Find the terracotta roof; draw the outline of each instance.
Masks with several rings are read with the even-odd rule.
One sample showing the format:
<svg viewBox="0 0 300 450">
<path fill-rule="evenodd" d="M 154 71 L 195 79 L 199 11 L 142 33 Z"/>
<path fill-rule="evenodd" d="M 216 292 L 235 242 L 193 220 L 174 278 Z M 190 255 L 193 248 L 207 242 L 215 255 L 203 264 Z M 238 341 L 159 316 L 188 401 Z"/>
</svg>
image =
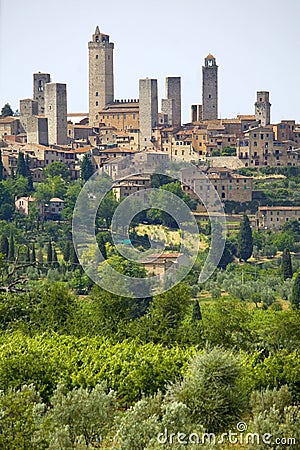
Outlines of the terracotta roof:
<svg viewBox="0 0 300 450">
<path fill-rule="evenodd" d="M 215 59 L 215 58 L 210 52 L 206 57 L 205 59 Z"/>
<path fill-rule="evenodd" d="M 0 124 L 12 123 L 13 122 L 19 120 L 19 118 L 17 117 L 8 116 L 4 118 L 1 118 L 0 120 Z"/>
</svg>

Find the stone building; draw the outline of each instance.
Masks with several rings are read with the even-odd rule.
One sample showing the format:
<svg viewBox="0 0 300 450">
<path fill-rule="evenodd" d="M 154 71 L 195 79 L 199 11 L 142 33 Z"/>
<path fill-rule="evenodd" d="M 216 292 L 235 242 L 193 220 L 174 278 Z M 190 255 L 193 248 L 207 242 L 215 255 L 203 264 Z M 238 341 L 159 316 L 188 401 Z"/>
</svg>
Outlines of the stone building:
<svg viewBox="0 0 300 450">
<path fill-rule="evenodd" d="M 26 125 L 27 131 L 27 143 L 44 145 L 48 146 L 48 122 L 47 117 L 35 115 L 27 117 Z"/>
<path fill-rule="evenodd" d="M 100 125 L 104 125 L 110 127 L 115 127 L 116 130 L 120 131 L 139 130 L 139 99 L 130 99 L 128 100 L 116 100 L 101 110 L 100 109 L 98 115 L 97 128 Z"/>
<path fill-rule="evenodd" d="M 299 165 L 300 162 L 298 149 L 294 149 L 295 142 L 291 141 L 276 141 L 274 134 L 273 128 L 271 125 L 266 127 L 257 127 L 249 130 L 244 133 L 244 139 L 237 139 L 237 157 L 244 162 L 245 167 L 266 166 L 278 166 Z"/>
<path fill-rule="evenodd" d="M 89 121 L 90 125 L 96 125 L 99 121 L 99 111 L 103 110 L 106 106 L 114 101 L 114 83 L 113 60 L 113 56 L 114 44 L 109 41 L 109 36 L 100 32 L 98 25 L 92 37 L 92 41 L 88 42 L 89 56 Z"/>
<path fill-rule="evenodd" d="M 144 78 L 139 80 L 139 119 L 140 141 L 140 149 L 150 149 L 154 148 L 152 136 L 152 131 L 158 124 L 158 103 L 157 80 L 155 79 Z"/>
<path fill-rule="evenodd" d="M 161 108 L 162 112 L 168 116 L 168 125 L 179 126 L 181 125 L 181 77 L 166 77 L 166 99 L 162 99 L 162 106 Z"/>
<path fill-rule="evenodd" d="M 271 105 L 269 101 L 269 92 L 265 91 L 258 91 L 257 94 L 257 100 L 255 103 L 255 114 L 256 120 L 258 120 L 259 121 L 261 126 L 264 127 L 270 124 L 270 115 Z"/>
<path fill-rule="evenodd" d="M 48 139 L 49 145 L 67 145 L 67 93 L 66 84 L 60 83 L 47 83 L 45 86 L 45 115 L 48 120 Z"/>
<path fill-rule="evenodd" d="M 277 230 L 281 228 L 285 223 L 291 220 L 296 220 L 300 222 L 300 206 L 259 206 L 256 216 L 256 225 L 258 229 L 266 229 Z"/>
<path fill-rule="evenodd" d="M 46 84 L 51 82 L 51 78 L 50 75 L 51 74 L 38 72 L 38 73 L 33 74 L 33 100 L 37 102 L 38 104 L 38 110 L 36 114 L 41 115 L 45 114 L 45 86 Z"/>
<path fill-rule="evenodd" d="M 218 68 L 215 57 L 211 53 L 204 59 L 204 65 L 202 68 L 202 120 L 213 120 L 218 118 Z"/>
<path fill-rule="evenodd" d="M 226 168 L 210 168 L 206 173 L 201 175 L 198 171 L 191 169 L 183 169 L 182 174 L 182 186 L 184 191 L 192 198 L 199 198 L 194 192 L 198 192 L 205 203 L 215 195 L 214 191 L 216 190 L 222 202 L 231 201 L 243 203 L 244 202 L 249 202 L 252 200 L 253 182 L 253 178 L 240 175 Z M 187 184 L 192 185 L 191 189 Z"/>
<path fill-rule="evenodd" d="M 27 132 L 27 120 L 28 118 L 39 114 L 38 111 L 38 102 L 32 99 L 24 99 L 20 100 L 20 119 L 22 127 L 25 132 Z"/>
</svg>

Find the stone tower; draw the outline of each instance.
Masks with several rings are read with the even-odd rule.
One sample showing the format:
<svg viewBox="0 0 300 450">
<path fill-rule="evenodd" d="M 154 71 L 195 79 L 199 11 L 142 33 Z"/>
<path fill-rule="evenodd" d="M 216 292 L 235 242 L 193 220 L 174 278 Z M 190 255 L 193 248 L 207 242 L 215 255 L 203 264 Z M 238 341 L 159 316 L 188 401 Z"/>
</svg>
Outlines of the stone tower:
<svg viewBox="0 0 300 450">
<path fill-rule="evenodd" d="M 214 120 L 218 118 L 218 67 L 216 64 L 216 60 L 212 54 L 209 54 L 204 61 L 204 65 L 202 68 L 202 120 Z"/>
<path fill-rule="evenodd" d="M 172 123 L 172 125 L 176 126 L 180 126 L 181 124 L 181 78 L 179 77 L 166 77 L 166 98 L 169 100 L 174 100 Z"/>
<path fill-rule="evenodd" d="M 89 121 L 90 125 L 94 125 L 99 124 L 98 113 L 108 104 L 114 102 L 114 83 L 113 60 L 114 43 L 109 42 L 109 36 L 100 32 L 98 25 L 92 37 L 92 41 L 88 42 L 89 56 Z"/>
<path fill-rule="evenodd" d="M 259 120 L 261 125 L 263 127 L 270 124 L 270 115 L 271 105 L 269 101 L 269 92 L 265 91 L 258 91 L 257 94 L 257 100 L 255 103 L 255 114 L 256 120 Z"/>
<path fill-rule="evenodd" d="M 146 149 L 153 148 L 152 135 L 152 129 L 158 125 L 158 98 L 157 79 L 152 79 L 147 78 L 145 79 L 139 79 L 139 120 L 140 140 L 139 138 L 140 145 L 140 149 Z"/>
<path fill-rule="evenodd" d="M 33 100 L 37 102 L 38 102 L 38 115 L 44 115 L 45 109 L 45 84 L 51 82 L 51 79 L 50 74 L 38 72 L 38 73 L 33 74 Z"/>
<path fill-rule="evenodd" d="M 20 120 L 22 127 L 25 133 L 27 130 L 27 119 L 33 116 L 38 115 L 38 102 L 31 99 L 23 99 L 21 100 L 20 101 L 20 109 L 19 107 L 20 115 Z"/>
<path fill-rule="evenodd" d="M 67 95 L 66 84 L 58 83 L 47 83 L 45 86 L 45 115 L 48 120 L 48 137 L 49 145 L 67 145 Z"/>
</svg>

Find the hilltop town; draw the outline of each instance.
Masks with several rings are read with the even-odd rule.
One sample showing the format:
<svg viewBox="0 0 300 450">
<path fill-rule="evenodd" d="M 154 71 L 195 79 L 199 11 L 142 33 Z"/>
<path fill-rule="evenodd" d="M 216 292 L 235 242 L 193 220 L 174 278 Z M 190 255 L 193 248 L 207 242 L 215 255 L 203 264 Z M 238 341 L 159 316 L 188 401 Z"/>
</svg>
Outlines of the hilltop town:
<svg viewBox="0 0 300 450">
<path fill-rule="evenodd" d="M 89 112 L 68 112 L 67 85 L 53 81 L 49 73 L 33 73 L 33 97 L 20 99 L 19 111 L 13 112 L 8 102 L 3 106 L 0 121 L 0 450 L 81 450 L 88 449 L 153 450 L 166 449 L 227 450 L 300 448 L 300 125 L 290 118 L 272 124 L 270 92 L 258 90 L 252 110 L 232 118 L 219 118 L 218 70 L 217 59 L 209 52 L 202 65 L 202 103 L 190 105 L 190 123 L 182 123 L 181 76 L 166 76 L 166 92 L 159 108 L 157 78 L 138 79 L 138 98 L 118 100 L 114 95 L 114 43 L 97 27 L 88 44 Z M 179 214 L 188 209 L 188 216 Z"/>
<path fill-rule="evenodd" d="M 158 105 L 158 80 L 146 78 L 139 80 L 139 99 L 117 100 L 114 96 L 114 45 L 107 34 L 102 33 L 97 26 L 88 45 L 89 65 L 89 112 L 67 113 L 67 84 L 52 81 L 50 73 L 33 73 L 33 97 L 20 100 L 19 115 L 2 117 L 0 121 L 0 143 L 4 178 L 16 173 L 18 154 L 23 153 L 27 159 L 33 182 L 44 181 L 43 169 L 55 162 L 62 162 L 69 168 L 72 181 L 81 177 L 81 162 L 85 156 L 89 158 L 95 170 L 100 169 L 117 178 L 124 156 L 137 160 L 140 152 L 155 153 L 157 158 L 191 162 L 200 166 L 213 180 L 219 195 L 223 202 L 249 203 L 259 197 L 253 189 L 251 171 L 246 178 L 242 168 L 288 167 L 300 166 L 300 125 L 289 119 L 275 124 L 271 122 L 270 92 L 263 91 L 257 92 L 253 112 L 226 119 L 218 119 L 218 69 L 216 58 L 210 53 L 204 59 L 202 70 L 202 104 L 191 105 L 190 123 L 182 124 L 181 97 L 181 77 L 165 77 L 165 98 L 161 100 L 160 113 Z M 118 193 L 119 198 L 140 188 L 137 180 L 128 180 L 128 186 L 122 185 Z M 260 214 L 257 223 L 261 223 L 264 215 Z M 295 214 L 286 210 L 285 214 Z M 300 209 L 296 216 L 300 218 Z"/>
</svg>

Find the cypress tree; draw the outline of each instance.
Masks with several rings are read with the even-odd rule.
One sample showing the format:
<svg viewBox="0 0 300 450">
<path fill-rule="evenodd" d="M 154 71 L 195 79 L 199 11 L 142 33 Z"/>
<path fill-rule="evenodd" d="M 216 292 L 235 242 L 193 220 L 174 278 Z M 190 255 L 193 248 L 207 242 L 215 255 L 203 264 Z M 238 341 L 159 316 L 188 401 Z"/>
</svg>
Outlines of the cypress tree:
<svg viewBox="0 0 300 450">
<path fill-rule="evenodd" d="M 30 159 L 28 155 L 26 155 L 25 163 L 26 171 L 26 177 L 28 180 L 28 189 L 31 193 L 34 189 L 33 186 L 33 182 L 32 175 L 30 169 Z"/>
<path fill-rule="evenodd" d="M 26 254 L 25 261 L 26 263 L 30 263 L 31 261 L 30 252 L 30 248 L 28 245 L 26 248 Z"/>
<path fill-rule="evenodd" d="M 78 259 L 77 254 L 73 245 L 71 246 L 70 255 L 70 260 L 69 258 L 70 265 L 72 270 L 80 269 L 80 264 Z"/>
<path fill-rule="evenodd" d="M 4 178 L 4 168 L 2 160 L 2 156 L 1 149 L 0 150 L 0 180 L 1 182 Z"/>
<path fill-rule="evenodd" d="M 31 262 L 34 263 L 36 262 L 36 257 L 35 244 L 32 244 L 31 258 Z"/>
<path fill-rule="evenodd" d="M 85 181 L 86 181 L 92 176 L 94 172 L 94 168 L 90 159 L 87 154 L 85 154 L 82 161 L 81 166 L 81 178 Z"/>
<path fill-rule="evenodd" d="M 39 265 L 42 265 L 43 263 L 43 252 L 41 247 L 40 246 L 38 253 L 37 258 Z"/>
<path fill-rule="evenodd" d="M 197 321 L 202 320 L 202 316 L 200 306 L 198 301 L 196 300 L 193 305 L 192 320 L 193 322 Z"/>
<path fill-rule="evenodd" d="M 68 262 L 70 259 L 71 244 L 69 240 L 67 240 L 64 246 L 63 253 L 63 257 L 65 262 Z"/>
<path fill-rule="evenodd" d="M 15 251 L 14 238 L 12 233 L 10 234 L 9 245 L 8 258 L 9 262 L 13 262 L 15 259 Z"/>
<path fill-rule="evenodd" d="M 101 253 L 105 261 L 107 258 L 107 254 L 106 249 L 105 242 L 102 236 L 100 236 L 98 240 L 98 246 Z"/>
<path fill-rule="evenodd" d="M 57 253 L 55 248 L 53 248 L 53 268 L 58 269 L 59 267 L 58 259 L 57 257 Z"/>
<path fill-rule="evenodd" d="M 0 241 L 0 253 L 6 257 L 6 258 L 8 257 L 9 249 L 9 244 L 8 240 L 6 236 L 2 235 Z"/>
<path fill-rule="evenodd" d="M 244 215 L 242 220 L 240 226 L 238 237 L 238 246 L 237 251 L 238 257 L 242 260 L 246 262 L 251 256 L 253 251 L 253 243 L 252 232 L 249 219 L 247 215 Z"/>
<path fill-rule="evenodd" d="M 52 243 L 50 240 L 47 245 L 47 263 L 50 264 L 53 262 L 53 254 Z"/>
<path fill-rule="evenodd" d="M 16 175 L 17 177 L 21 176 L 25 177 L 27 176 L 27 172 L 25 160 L 24 155 L 22 152 L 19 152 L 18 158 L 17 161 Z"/>
<path fill-rule="evenodd" d="M 292 278 L 293 274 L 292 266 L 291 257 L 290 253 L 288 249 L 285 249 L 282 255 L 281 267 L 281 271 L 284 279 L 285 280 L 289 278 Z"/>
<path fill-rule="evenodd" d="M 299 309 L 300 307 L 300 273 L 297 273 L 296 277 L 295 278 L 292 290 L 291 299 L 291 304 L 297 309 Z"/>
</svg>

